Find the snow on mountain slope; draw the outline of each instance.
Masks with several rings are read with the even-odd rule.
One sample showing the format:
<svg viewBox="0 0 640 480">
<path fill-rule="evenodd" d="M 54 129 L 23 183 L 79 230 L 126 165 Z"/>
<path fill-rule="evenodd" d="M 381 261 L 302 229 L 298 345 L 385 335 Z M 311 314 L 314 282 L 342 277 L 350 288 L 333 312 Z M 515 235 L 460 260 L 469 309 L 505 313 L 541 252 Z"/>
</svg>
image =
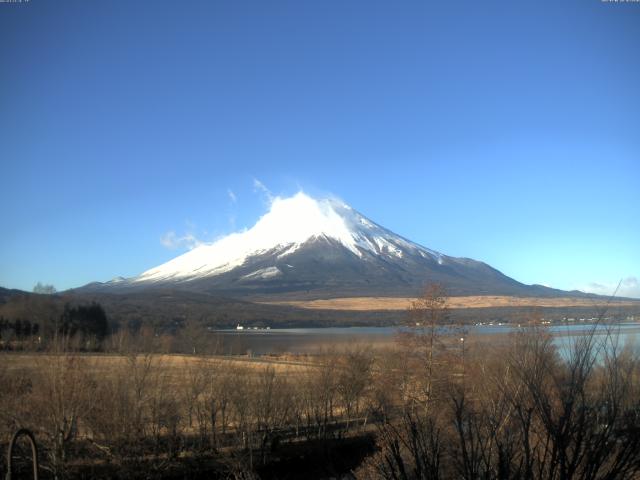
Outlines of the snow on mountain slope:
<svg viewBox="0 0 640 480">
<path fill-rule="evenodd" d="M 155 282 L 171 280 L 184 281 L 219 275 L 242 265 L 251 257 L 271 252 L 280 259 L 295 252 L 308 241 L 323 238 L 337 242 L 357 257 L 362 258 L 365 253 L 399 258 L 408 253 L 426 258 L 430 257 L 441 263 L 442 254 L 425 248 L 396 235 L 371 221 L 344 203 L 334 199 L 317 200 L 302 192 L 288 198 L 275 197 L 269 211 L 249 230 L 231 234 L 211 244 L 202 245 L 166 263 L 147 271 L 135 278 L 133 282 Z M 272 270 L 255 272 L 255 278 L 266 278 L 278 275 L 280 271 Z"/>
</svg>

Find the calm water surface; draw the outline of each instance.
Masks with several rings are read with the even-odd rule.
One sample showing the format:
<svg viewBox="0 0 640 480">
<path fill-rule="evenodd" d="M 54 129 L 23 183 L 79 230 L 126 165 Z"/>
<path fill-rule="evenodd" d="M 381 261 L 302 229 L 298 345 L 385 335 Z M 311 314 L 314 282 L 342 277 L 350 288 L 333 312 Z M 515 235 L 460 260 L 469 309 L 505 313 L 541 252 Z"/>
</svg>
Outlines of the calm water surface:
<svg viewBox="0 0 640 480">
<path fill-rule="evenodd" d="M 283 353 L 287 352 L 299 354 L 316 353 L 329 347 L 342 348 L 354 344 L 369 345 L 373 347 L 393 344 L 399 332 L 407 329 L 398 327 L 332 327 L 328 328 L 300 328 L 257 330 L 215 330 L 211 333 L 216 335 L 224 347 L 225 353 L 243 354 L 249 351 L 258 355 Z M 605 339 L 607 332 L 615 333 L 620 344 L 631 342 L 640 346 L 640 323 L 621 323 L 613 325 L 596 325 L 584 323 L 563 325 L 552 325 L 544 328 L 554 335 L 555 342 L 561 348 L 569 346 L 574 342 L 576 337 L 593 331 L 597 336 Z M 456 331 L 468 338 L 489 339 L 491 335 L 505 335 L 519 330 L 518 326 L 506 325 L 484 325 L 480 326 L 469 326 Z"/>
</svg>

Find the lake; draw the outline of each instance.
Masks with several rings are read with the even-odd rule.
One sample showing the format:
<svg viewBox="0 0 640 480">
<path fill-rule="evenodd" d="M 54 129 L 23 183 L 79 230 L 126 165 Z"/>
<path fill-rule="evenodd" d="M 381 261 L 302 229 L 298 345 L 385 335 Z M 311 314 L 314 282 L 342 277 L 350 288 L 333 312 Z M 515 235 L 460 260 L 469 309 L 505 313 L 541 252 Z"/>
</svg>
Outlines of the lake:
<svg viewBox="0 0 640 480">
<path fill-rule="evenodd" d="M 256 355 L 291 353 L 296 354 L 312 354 L 332 346 L 338 349 L 357 344 L 379 347 L 389 346 L 394 343 L 399 332 L 408 328 L 404 327 L 330 327 L 328 328 L 293 328 L 262 330 L 247 329 L 243 330 L 232 329 L 211 331 L 222 343 L 226 354 L 244 354 L 248 351 Z M 640 331 L 640 323 L 593 324 L 579 323 L 575 324 L 550 325 L 543 328 L 553 334 L 556 344 L 561 348 L 569 346 L 576 337 L 592 331 L 604 338 L 608 330 L 617 334 L 619 343 L 637 342 L 637 335 Z M 489 340 L 491 335 L 505 335 L 518 331 L 520 327 L 504 324 L 502 325 L 480 325 L 466 326 L 453 332 L 470 339 L 475 338 Z"/>
</svg>

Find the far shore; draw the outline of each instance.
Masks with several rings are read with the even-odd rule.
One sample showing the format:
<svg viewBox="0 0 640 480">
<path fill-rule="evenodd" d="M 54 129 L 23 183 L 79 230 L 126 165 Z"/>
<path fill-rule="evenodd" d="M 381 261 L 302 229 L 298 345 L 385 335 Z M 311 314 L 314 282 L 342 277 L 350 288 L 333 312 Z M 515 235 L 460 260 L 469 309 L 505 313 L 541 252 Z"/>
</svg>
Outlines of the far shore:
<svg viewBox="0 0 640 480">
<path fill-rule="evenodd" d="M 640 306 L 640 300 L 636 301 L 625 299 L 615 299 L 608 301 L 603 299 L 562 297 L 558 298 L 546 298 L 499 296 L 461 296 L 457 297 L 449 297 L 447 303 L 448 308 L 480 308 L 513 307 L 591 307 L 595 308 L 607 306 Z M 344 298 L 305 300 L 260 301 L 255 303 L 273 305 L 286 305 L 300 308 L 316 310 L 371 311 L 398 311 L 405 310 L 417 299 L 409 297 L 349 297 Z"/>
</svg>

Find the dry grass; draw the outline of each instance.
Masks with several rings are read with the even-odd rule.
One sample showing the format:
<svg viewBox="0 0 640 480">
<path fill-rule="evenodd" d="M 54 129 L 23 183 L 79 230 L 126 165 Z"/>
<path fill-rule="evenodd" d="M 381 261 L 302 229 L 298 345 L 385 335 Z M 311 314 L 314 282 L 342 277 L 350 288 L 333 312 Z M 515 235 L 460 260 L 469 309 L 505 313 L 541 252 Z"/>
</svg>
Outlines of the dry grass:
<svg viewBox="0 0 640 480">
<path fill-rule="evenodd" d="M 607 302 L 586 298 L 545 298 L 498 296 L 466 296 L 462 297 L 449 297 L 447 302 L 448 308 L 480 308 L 503 307 L 590 307 L 597 308 Z M 330 310 L 379 311 L 383 310 L 396 311 L 406 310 L 415 299 L 407 297 L 352 297 L 350 298 L 343 298 L 312 300 L 300 300 L 265 302 L 260 303 L 275 305 L 288 305 L 308 309 Z M 625 300 L 615 300 L 611 302 L 611 306 L 638 306 L 640 302 Z"/>
<path fill-rule="evenodd" d="M 302 358 L 295 361 L 290 359 L 269 359 L 261 358 L 251 359 L 244 357 L 225 357 L 178 355 L 156 354 L 153 358 L 153 364 L 161 368 L 167 377 L 178 380 L 185 377 L 185 373 L 191 368 L 210 365 L 217 368 L 230 368 L 241 367 L 246 370 L 259 372 L 267 366 L 271 366 L 278 373 L 295 374 L 310 368 L 311 363 Z M 54 355 L 43 353 L 9 353 L 5 352 L 0 354 L 0 362 L 7 371 L 20 371 L 29 372 L 35 370 L 48 363 Z M 108 376 L 110 371 L 114 371 L 119 368 L 126 367 L 127 357 L 123 355 L 111 354 L 78 354 L 94 372 Z"/>
</svg>

